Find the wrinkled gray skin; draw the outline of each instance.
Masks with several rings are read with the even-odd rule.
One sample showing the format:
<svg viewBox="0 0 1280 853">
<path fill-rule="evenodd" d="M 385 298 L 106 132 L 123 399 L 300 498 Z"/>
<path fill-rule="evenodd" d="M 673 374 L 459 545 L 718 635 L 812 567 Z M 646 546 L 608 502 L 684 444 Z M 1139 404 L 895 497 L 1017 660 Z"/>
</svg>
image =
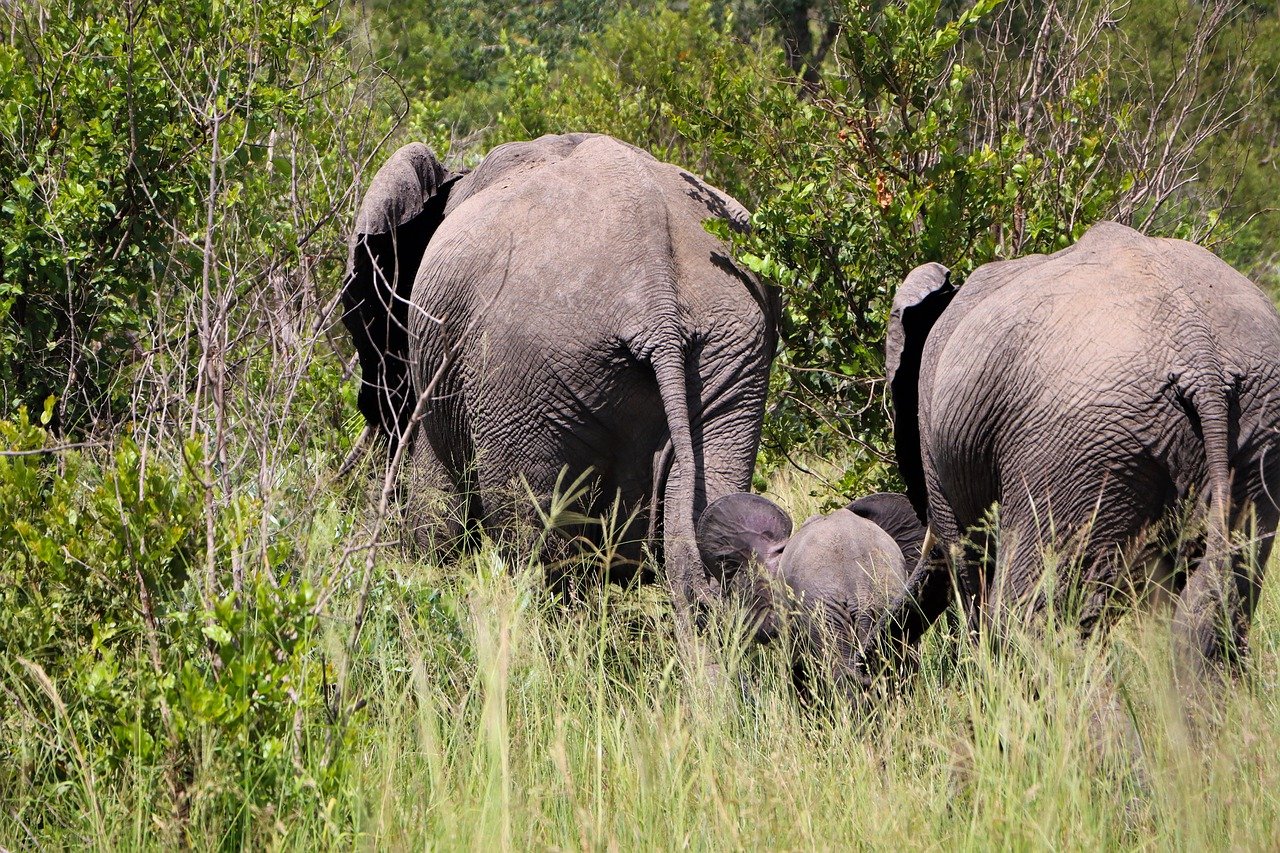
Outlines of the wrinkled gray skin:
<svg viewBox="0 0 1280 853">
<path fill-rule="evenodd" d="M 481 524 L 496 535 L 532 522 L 528 491 L 546 508 L 552 493 L 590 471 L 590 493 L 570 509 L 594 518 L 620 500 L 621 518 L 637 513 L 613 566 L 614 576 L 634 574 L 646 542 L 665 555 L 668 582 L 678 603 L 715 599 L 693 542 L 694 519 L 709 499 L 748 487 L 759 441 L 770 365 L 776 347 L 777 296 L 732 262 L 727 247 L 701 225 L 714 217 L 745 228 L 748 214 L 736 201 L 687 172 L 604 135 L 572 134 L 498 146 L 466 176 L 448 175 L 426 147 L 418 144 L 402 147 L 378 173 L 366 194 L 352 243 L 344 319 L 357 343 L 363 378 L 359 405 L 368 422 L 396 442 L 407 432 L 418 397 L 428 396 L 418 429 L 408 435 L 414 482 L 441 490 L 454 535 L 462 525 Z M 584 522 L 566 530 L 601 542 L 600 527 Z"/>
<path fill-rule="evenodd" d="M 926 533 L 926 527 L 917 514 L 909 498 L 905 494 L 889 493 L 877 493 L 852 500 L 846 509 L 872 522 L 891 536 L 900 548 L 906 565 L 913 568 L 919 560 Z"/>
<path fill-rule="evenodd" d="M 1116 612 L 1117 594 L 1141 593 L 1161 581 L 1177 594 L 1175 630 L 1181 661 L 1195 672 L 1242 652 L 1279 512 L 1271 496 L 1280 495 L 1280 318 L 1264 293 L 1208 251 L 1184 241 L 1148 238 L 1124 226 L 1102 222 L 1063 252 L 982 266 L 957 290 L 940 264 L 920 266 L 907 277 L 895 297 L 886 347 L 899 465 L 913 503 L 951 557 L 957 591 L 946 566 L 924 560 L 913 570 L 906 595 L 885 616 L 863 650 L 863 675 L 877 671 L 886 656 L 915 641 L 958 595 L 972 628 L 992 617 L 1032 617 L 1047 605 L 1037 588 L 1043 571 L 1042 544 L 1067 552 L 1055 589 L 1078 604 L 1083 632 L 1106 629 Z M 1180 555 L 1155 536 L 1171 514 L 1194 505 L 1202 522 Z M 1251 510 L 1261 542 L 1255 555 L 1228 547 L 1228 532 L 1249 523 Z M 999 503 L 1000 542 L 973 530 L 994 503 Z M 1189 571 L 1174 576 L 1175 555 L 1188 558 Z"/>
<path fill-rule="evenodd" d="M 918 539 L 911 538 L 904 524 L 901 542 L 867 518 L 847 508 L 809 518 L 793 534 L 791 518 L 778 506 L 763 496 L 741 493 L 724 496 L 710 504 L 697 522 L 698 545 L 703 560 L 744 603 L 756 642 L 767 642 L 777 637 L 788 620 L 806 649 L 821 656 L 836 679 L 853 674 L 854 653 L 885 609 L 904 591 L 906 579 L 904 552 L 919 553 L 925 530 L 917 520 Z M 876 495 L 862 500 L 859 509 L 899 518 L 903 505 L 914 521 L 915 517 L 904 495 Z"/>
</svg>

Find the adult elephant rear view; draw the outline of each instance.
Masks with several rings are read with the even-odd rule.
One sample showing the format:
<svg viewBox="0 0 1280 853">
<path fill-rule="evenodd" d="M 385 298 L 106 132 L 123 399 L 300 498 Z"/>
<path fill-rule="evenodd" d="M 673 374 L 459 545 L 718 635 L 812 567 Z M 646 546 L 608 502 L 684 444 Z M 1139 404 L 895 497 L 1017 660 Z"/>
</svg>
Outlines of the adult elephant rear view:
<svg viewBox="0 0 1280 853">
<path fill-rule="evenodd" d="M 623 513 L 639 515 L 614 570 L 633 571 L 646 540 L 664 552 L 671 592 L 684 605 L 713 593 L 694 544 L 693 521 L 709 499 L 748 487 L 760 436 L 769 367 L 776 347 L 777 296 L 732 262 L 727 247 L 701 225 L 711 217 L 745 228 L 748 214 L 736 201 L 687 172 L 604 135 L 570 134 L 499 146 L 467 176 L 448 175 L 424 145 L 405 146 L 375 176 L 361 212 L 345 289 L 346 323 L 359 349 L 363 379 L 360 407 L 369 423 L 395 441 L 408 440 L 413 469 L 448 495 L 458 515 L 497 531 L 515 520 L 524 484 L 544 505 L 558 486 L 586 474 L 595 486 L 576 509 L 591 517 L 605 512 L 616 498 Z M 411 412 L 427 389 L 421 424 L 411 433 Z"/>
<path fill-rule="evenodd" d="M 1244 643 L 1280 508 L 1280 315 L 1259 289 L 1205 249 L 1183 241 L 1149 238 L 1121 225 L 1102 222 L 1063 252 L 985 265 L 958 290 L 938 263 L 919 267 L 906 278 L 895 297 L 887 348 L 899 464 L 915 507 L 953 557 L 953 573 L 924 561 L 911 577 L 908 594 L 882 622 L 866 649 L 871 661 L 903 639 L 910 643 L 958 596 L 975 621 L 977 617 L 1039 611 L 1048 588 L 1063 602 L 1074 600 L 1085 632 L 1106 627 L 1118 592 L 1143 590 L 1177 567 L 1174 557 L 1186 557 L 1187 571 L 1163 579 L 1179 594 L 1175 624 L 1184 661 L 1194 665 L 1234 658 Z M 1153 536 L 1191 499 L 1199 502 L 1199 523 L 1181 555 Z M 1066 553 L 1054 585 L 1041 588 L 1046 545 Z M 1252 521 L 1261 538 L 1256 550 L 1232 548 L 1229 535 Z M 999 542 L 979 529 L 991 505 L 999 504 Z"/>
</svg>

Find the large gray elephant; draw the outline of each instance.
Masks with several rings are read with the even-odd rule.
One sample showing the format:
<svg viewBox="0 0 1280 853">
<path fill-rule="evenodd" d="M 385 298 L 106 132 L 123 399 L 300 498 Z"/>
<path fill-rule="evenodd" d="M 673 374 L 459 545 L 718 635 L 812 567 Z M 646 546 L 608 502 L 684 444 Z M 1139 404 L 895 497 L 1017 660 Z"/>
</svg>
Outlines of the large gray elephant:
<svg viewBox="0 0 1280 853">
<path fill-rule="evenodd" d="M 449 174 L 423 144 L 405 145 L 378 172 L 365 195 L 353 237 L 344 294 L 345 322 L 356 342 L 363 380 L 358 405 L 371 427 L 407 446 L 413 480 L 444 492 L 448 518 L 501 533 L 531 510 L 530 493 L 545 512 L 554 493 L 585 477 L 587 493 L 570 508 L 583 520 L 611 512 L 635 519 L 611 565 L 615 576 L 636 571 L 646 543 L 665 556 L 667 579 L 678 605 L 716 597 L 694 546 L 694 520 L 707 501 L 748 487 L 758 446 L 779 310 L 777 295 L 734 262 L 726 245 L 702 226 L 710 218 L 745 229 L 749 214 L 735 200 L 688 172 L 605 135 L 567 134 L 498 146 L 468 175 Z M 585 520 L 570 529 L 600 542 L 605 534 Z"/>
<path fill-rule="evenodd" d="M 908 553 L 917 557 L 926 534 L 905 496 L 882 493 L 859 499 L 848 507 L 807 519 L 794 533 L 791 518 L 777 505 L 761 495 L 741 493 L 727 495 L 709 504 L 697 523 L 697 541 L 703 561 L 742 602 L 754 641 L 764 643 L 774 640 L 789 623 L 804 657 L 816 656 L 838 682 L 853 677 L 856 651 L 878 619 L 905 588 Z M 804 660 L 798 657 L 795 668 L 799 687 L 808 681 Z M 895 536 L 869 518 L 878 516 L 895 529 Z"/>
<path fill-rule="evenodd" d="M 1122 601 L 1161 581 L 1176 594 L 1175 633 L 1183 661 L 1197 671 L 1242 652 L 1280 509 L 1280 316 L 1262 291 L 1207 250 L 1183 241 L 1151 238 L 1115 223 L 1100 223 L 1065 251 L 982 266 L 958 289 L 938 263 L 921 266 L 908 275 L 895 296 L 886 348 L 898 461 L 915 509 L 950 555 L 951 567 L 923 559 L 912 572 L 906 595 L 886 615 L 863 649 L 864 678 L 920 635 L 952 601 L 960 601 L 972 626 L 1040 612 L 1051 600 L 1074 604 L 1084 633 L 1107 628 Z M 1055 584 L 1042 584 L 1046 546 L 1062 555 Z M 1189 508 L 1194 521 L 1180 547 L 1173 542 L 1174 519 Z M 1232 532 L 1248 527 L 1258 536 L 1253 547 L 1232 546 Z M 983 522 L 991 505 L 998 504 L 998 534 Z"/>
</svg>

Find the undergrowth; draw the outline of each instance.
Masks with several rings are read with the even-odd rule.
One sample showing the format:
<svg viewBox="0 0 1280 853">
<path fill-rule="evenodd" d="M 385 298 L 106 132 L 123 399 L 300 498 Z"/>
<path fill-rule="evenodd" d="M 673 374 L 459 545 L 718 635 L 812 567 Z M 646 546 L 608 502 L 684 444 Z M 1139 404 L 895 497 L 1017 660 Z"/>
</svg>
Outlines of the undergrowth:
<svg viewBox="0 0 1280 853">
<path fill-rule="evenodd" d="M 1273 594 L 1265 594 L 1255 625 L 1249 672 L 1192 714 L 1173 682 L 1167 614 L 1142 613 L 1124 620 L 1107 642 L 1080 643 L 1067 629 L 1014 638 L 999 656 L 936 631 L 926 644 L 922 669 L 902 693 L 874 709 L 797 702 L 783 651 L 741 647 L 732 630 L 708 632 L 703 651 L 718 667 L 690 664 L 678 649 L 667 599 L 658 587 L 592 586 L 570 607 L 548 596 L 536 557 L 510 562 L 490 545 L 456 562 L 414 558 L 385 545 L 369 580 L 362 631 L 352 641 L 362 562 L 345 552 L 364 534 L 351 520 L 367 499 L 358 486 L 338 487 L 264 542 L 255 541 L 261 508 L 247 500 L 218 512 L 211 541 L 202 520 L 198 465 L 145 454 L 127 438 L 109 452 L 0 458 L 0 497 L 8 516 L 0 593 L 0 844 L 6 846 L 245 847 L 833 849 L 856 844 L 887 848 L 928 838 L 939 847 L 1265 848 L 1277 835 L 1280 634 Z M 774 477 L 772 493 L 799 517 L 817 507 L 822 490 L 794 471 Z M 241 561 L 242 587 L 211 599 L 203 587 L 210 543 L 220 579 Z M 42 446 L 43 432 L 25 418 L 2 426 L 10 450 Z"/>
</svg>

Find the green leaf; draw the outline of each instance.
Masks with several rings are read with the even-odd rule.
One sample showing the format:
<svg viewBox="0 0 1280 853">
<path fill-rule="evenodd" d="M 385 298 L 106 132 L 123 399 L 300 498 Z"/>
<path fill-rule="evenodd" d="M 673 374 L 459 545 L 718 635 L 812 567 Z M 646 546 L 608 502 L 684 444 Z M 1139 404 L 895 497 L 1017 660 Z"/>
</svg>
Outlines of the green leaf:
<svg viewBox="0 0 1280 853">
<path fill-rule="evenodd" d="M 233 639 L 230 632 L 225 628 L 216 624 L 209 624 L 202 627 L 202 633 L 207 637 L 221 646 L 229 645 Z"/>
</svg>

